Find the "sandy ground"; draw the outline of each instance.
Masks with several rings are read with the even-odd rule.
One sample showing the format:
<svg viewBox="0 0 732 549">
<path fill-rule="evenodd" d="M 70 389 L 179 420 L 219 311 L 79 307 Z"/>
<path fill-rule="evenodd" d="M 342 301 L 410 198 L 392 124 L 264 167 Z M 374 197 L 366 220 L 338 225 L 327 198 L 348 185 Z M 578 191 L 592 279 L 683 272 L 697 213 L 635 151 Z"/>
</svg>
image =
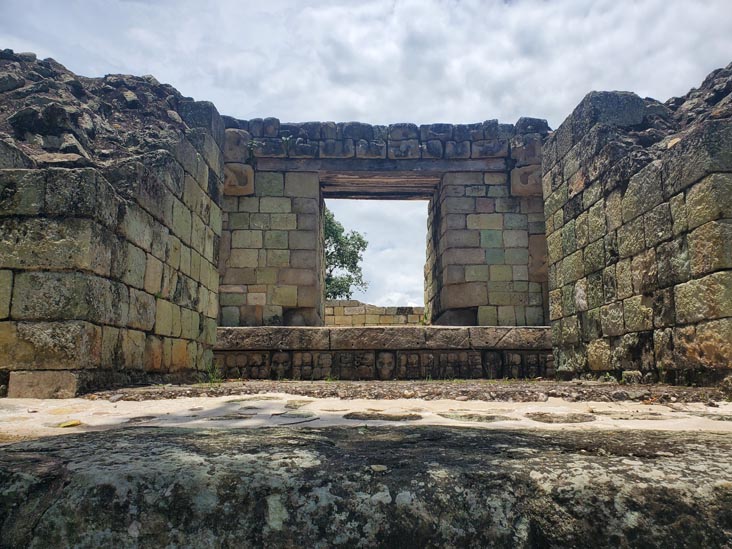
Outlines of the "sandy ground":
<svg viewBox="0 0 732 549">
<path fill-rule="evenodd" d="M 732 402 L 667 403 L 663 405 L 631 401 L 613 402 L 580 401 L 571 403 L 564 399 L 551 397 L 542 402 L 515 402 L 443 399 L 426 400 L 418 398 L 370 399 L 313 398 L 280 392 L 267 392 L 254 395 L 232 396 L 201 396 L 146 400 L 123 400 L 119 394 L 107 400 L 97 397 L 60 400 L 0 399 L 0 442 L 5 442 L 74 433 L 124 428 L 130 426 L 224 429 L 241 429 L 280 426 L 300 426 L 315 427 L 332 426 L 431 425 L 461 427 L 479 427 L 487 429 L 596 430 L 701 431 L 732 433 Z"/>
</svg>

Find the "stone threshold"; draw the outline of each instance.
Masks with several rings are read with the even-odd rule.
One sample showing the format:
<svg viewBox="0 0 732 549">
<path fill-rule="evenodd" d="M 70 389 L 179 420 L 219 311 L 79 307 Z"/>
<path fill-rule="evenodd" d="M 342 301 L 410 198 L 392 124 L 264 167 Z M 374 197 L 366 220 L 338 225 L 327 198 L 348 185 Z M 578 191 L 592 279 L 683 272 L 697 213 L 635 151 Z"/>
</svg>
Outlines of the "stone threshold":
<svg viewBox="0 0 732 549">
<path fill-rule="evenodd" d="M 279 350 L 302 351 L 396 350 L 516 350 L 551 351 L 551 329 L 547 326 L 493 327 L 388 326 L 348 327 L 222 327 L 218 328 L 214 351 L 252 351 Z"/>
</svg>

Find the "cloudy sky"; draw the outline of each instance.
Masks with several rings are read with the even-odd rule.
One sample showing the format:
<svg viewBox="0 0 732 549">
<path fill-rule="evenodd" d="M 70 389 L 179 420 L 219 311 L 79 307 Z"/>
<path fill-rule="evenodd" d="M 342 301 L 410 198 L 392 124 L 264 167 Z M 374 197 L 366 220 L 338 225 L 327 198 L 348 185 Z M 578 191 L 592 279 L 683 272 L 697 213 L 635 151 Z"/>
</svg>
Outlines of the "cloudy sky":
<svg viewBox="0 0 732 549">
<path fill-rule="evenodd" d="M 0 0 L 0 46 L 53 58 L 80 74 L 93 77 L 111 73 L 151 74 L 191 97 L 213 101 L 221 113 L 243 118 L 274 116 L 284 121 L 331 120 L 386 124 L 396 122 L 474 122 L 495 118 L 511 123 L 521 116 L 545 117 L 556 128 L 588 90 L 627 90 L 664 100 L 685 93 L 709 72 L 732 61 L 732 0 L 533 0 L 213 0 L 207 3 L 190 0 Z M 345 226 L 365 232 L 370 243 L 364 267 L 370 290 L 357 298 L 380 304 L 421 304 L 426 220 L 426 203 L 330 202 L 330 206 Z"/>
</svg>

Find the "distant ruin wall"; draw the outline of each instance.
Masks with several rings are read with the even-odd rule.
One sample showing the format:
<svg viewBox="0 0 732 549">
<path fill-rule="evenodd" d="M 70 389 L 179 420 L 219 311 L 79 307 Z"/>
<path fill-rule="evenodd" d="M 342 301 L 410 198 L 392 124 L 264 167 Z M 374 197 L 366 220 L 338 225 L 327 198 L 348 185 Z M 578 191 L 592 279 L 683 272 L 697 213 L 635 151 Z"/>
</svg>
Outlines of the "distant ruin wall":
<svg viewBox="0 0 732 549">
<path fill-rule="evenodd" d="M 356 326 L 417 325 L 426 324 L 425 311 L 424 307 L 385 307 L 372 305 L 355 300 L 328 300 L 325 304 L 325 326 Z"/>
<path fill-rule="evenodd" d="M 558 372 L 571 376 L 583 372 L 640 370 L 649 378 L 673 382 L 712 381 L 732 370 L 732 172 L 732 111 L 729 101 L 713 106 L 725 96 L 719 90 L 732 91 L 730 69 L 721 83 L 713 82 L 674 102 L 665 105 L 627 93 L 590 93 L 544 145 L 543 180 L 549 255 L 550 317 Z"/>
<path fill-rule="evenodd" d="M 135 78 L 108 77 L 84 83 L 81 102 L 59 90 L 54 96 L 60 102 L 48 104 L 41 91 L 32 92 L 31 106 L 11 111 L 2 119 L 14 133 L 2 141 L 4 151 L 13 153 L 0 156 L 0 372 L 9 378 L 8 396 L 67 397 L 91 388 L 139 380 L 187 378 L 211 365 L 218 310 L 218 272 L 216 264 L 221 226 L 220 204 L 223 186 L 223 125 L 213 105 L 170 98 L 167 133 L 158 126 L 158 140 L 144 143 L 143 133 L 151 128 L 131 122 L 150 113 L 159 84 Z M 48 63 L 20 59 L 10 64 L 21 82 L 31 70 L 44 71 L 52 85 L 69 81 L 66 71 Z M 91 110 L 98 93 L 116 105 L 117 130 L 109 126 Z M 22 86 L 5 94 L 4 101 L 23 100 L 26 89 Z M 75 143 L 73 153 L 58 147 L 63 143 Z M 129 143 L 141 144 L 135 152 Z M 119 157 L 102 160 L 103 154 Z"/>
</svg>

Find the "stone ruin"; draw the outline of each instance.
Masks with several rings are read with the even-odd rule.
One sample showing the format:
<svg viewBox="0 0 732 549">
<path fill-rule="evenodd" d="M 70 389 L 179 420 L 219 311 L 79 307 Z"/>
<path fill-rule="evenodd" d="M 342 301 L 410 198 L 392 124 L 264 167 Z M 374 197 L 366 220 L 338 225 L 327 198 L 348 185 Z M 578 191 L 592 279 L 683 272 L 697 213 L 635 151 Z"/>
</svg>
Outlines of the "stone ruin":
<svg viewBox="0 0 732 549">
<path fill-rule="evenodd" d="M 84 390 L 132 382 L 188 380 L 218 364 L 227 375 L 249 378 L 352 379 L 572 376 L 640 370 L 648 381 L 715 382 L 732 370 L 732 65 L 712 73 L 697 90 L 664 103 L 623 92 L 590 93 L 555 132 L 541 119 L 522 118 L 515 124 L 497 123 L 376 126 L 354 122 L 281 123 L 275 118 L 241 120 L 219 115 L 212 103 L 194 101 L 151 77 L 111 75 L 101 78 L 78 77 L 53 60 L 7 50 L 0 52 L 0 382 L 11 396 L 71 396 Z M 340 328 L 335 307 L 325 303 L 322 214 L 325 198 L 429 200 L 424 326 L 407 319 L 403 326 L 374 326 L 364 306 L 363 320 Z"/>
</svg>

